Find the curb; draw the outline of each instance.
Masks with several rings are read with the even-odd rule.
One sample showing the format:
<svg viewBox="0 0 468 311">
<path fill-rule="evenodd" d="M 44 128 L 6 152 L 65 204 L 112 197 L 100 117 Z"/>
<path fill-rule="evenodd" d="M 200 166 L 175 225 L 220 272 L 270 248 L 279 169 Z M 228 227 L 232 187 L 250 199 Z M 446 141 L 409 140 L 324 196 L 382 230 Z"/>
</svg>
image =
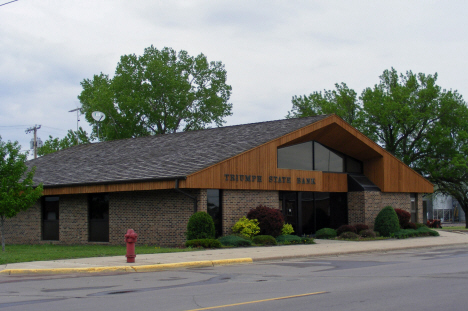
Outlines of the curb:
<svg viewBox="0 0 468 311">
<path fill-rule="evenodd" d="M 79 268 L 62 268 L 40 269 L 6 269 L 0 272 L 0 274 L 12 275 L 21 274 L 60 274 L 83 273 L 95 273 L 118 272 L 126 273 L 135 272 L 148 272 L 182 268 L 209 267 L 225 265 L 249 263 L 253 262 L 253 258 L 237 258 L 235 259 L 229 259 L 206 261 L 199 261 L 164 264 L 133 266 L 117 266 L 101 267 Z"/>
</svg>

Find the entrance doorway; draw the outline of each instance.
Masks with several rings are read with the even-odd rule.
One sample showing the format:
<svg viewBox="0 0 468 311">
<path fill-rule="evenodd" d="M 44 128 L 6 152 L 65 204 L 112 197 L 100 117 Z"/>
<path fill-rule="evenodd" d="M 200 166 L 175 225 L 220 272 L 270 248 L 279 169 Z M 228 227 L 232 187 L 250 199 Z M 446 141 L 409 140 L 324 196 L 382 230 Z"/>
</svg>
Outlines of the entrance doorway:
<svg viewBox="0 0 468 311">
<path fill-rule="evenodd" d="M 340 226 L 348 223 L 347 198 L 345 193 L 309 192 L 280 192 L 280 197 L 283 214 L 285 218 L 285 222 L 292 225 L 297 235 L 306 235 L 313 234 L 318 230 L 324 228 L 332 228 L 336 229 Z"/>
</svg>

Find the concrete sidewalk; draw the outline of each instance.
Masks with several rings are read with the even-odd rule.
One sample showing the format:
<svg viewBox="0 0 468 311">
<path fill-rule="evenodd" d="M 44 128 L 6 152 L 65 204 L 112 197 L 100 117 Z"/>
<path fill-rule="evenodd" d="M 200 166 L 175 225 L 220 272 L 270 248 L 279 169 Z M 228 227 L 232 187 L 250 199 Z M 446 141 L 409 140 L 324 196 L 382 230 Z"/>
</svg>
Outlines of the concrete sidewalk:
<svg viewBox="0 0 468 311">
<path fill-rule="evenodd" d="M 366 252 L 377 252 L 397 250 L 468 244 L 468 232 L 455 232 L 439 231 L 441 237 L 432 237 L 412 238 L 399 240 L 395 239 L 357 242 L 351 241 L 327 240 L 315 240 L 317 244 L 307 245 L 296 245 L 265 247 L 255 247 L 220 249 L 177 253 L 151 254 L 137 255 L 135 264 L 126 263 L 125 256 L 100 257 L 47 261 L 40 261 L 0 265 L 0 274 L 5 275 L 32 273 L 43 273 L 47 274 L 60 273 L 132 272 L 143 272 L 188 267 L 199 267 L 232 264 L 249 263 L 256 261 L 281 260 L 285 259 L 332 255 L 339 255 Z"/>
</svg>

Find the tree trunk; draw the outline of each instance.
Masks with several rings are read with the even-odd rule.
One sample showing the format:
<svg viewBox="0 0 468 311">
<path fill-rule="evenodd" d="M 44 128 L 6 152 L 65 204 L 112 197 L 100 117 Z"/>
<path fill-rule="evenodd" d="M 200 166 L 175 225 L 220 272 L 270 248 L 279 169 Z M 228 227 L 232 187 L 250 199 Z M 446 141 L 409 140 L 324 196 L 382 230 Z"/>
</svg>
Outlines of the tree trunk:
<svg viewBox="0 0 468 311">
<path fill-rule="evenodd" d="M 4 230 L 4 216 L 0 216 L 0 226 L 2 238 L 1 240 L 2 244 L 2 252 L 5 252 L 5 244 L 4 235 L 5 237 Z"/>
</svg>

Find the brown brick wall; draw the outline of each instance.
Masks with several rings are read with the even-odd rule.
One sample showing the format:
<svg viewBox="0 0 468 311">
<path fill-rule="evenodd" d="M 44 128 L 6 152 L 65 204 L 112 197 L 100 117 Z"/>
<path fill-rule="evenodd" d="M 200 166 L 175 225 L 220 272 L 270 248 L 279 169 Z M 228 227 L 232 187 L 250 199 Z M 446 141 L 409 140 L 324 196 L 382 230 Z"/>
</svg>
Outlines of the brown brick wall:
<svg viewBox="0 0 468 311">
<path fill-rule="evenodd" d="M 78 195 L 69 195 L 59 196 L 59 243 L 66 244 L 82 244 L 88 242 L 88 195 L 84 194 L 80 194 Z"/>
<path fill-rule="evenodd" d="M 39 200 L 34 206 L 25 211 L 18 213 L 15 217 L 5 220 L 5 244 L 38 244 L 41 240 L 41 205 Z"/>
<path fill-rule="evenodd" d="M 227 235 L 232 233 L 231 228 L 241 217 L 246 216 L 250 209 L 257 207 L 259 205 L 264 205 L 273 208 L 280 209 L 279 202 L 279 192 L 277 191 L 232 190 L 222 190 L 223 225 L 222 223 L 223 231 L 223 235 Z"/>
<path fill-rule="evenodd" d="M 152 191 L 130 192 L 112 193 L 110 197 L 109 218 L 110 216 L 109 235 L 109 242 L 112 244 L 123 244 L 124 236 L 128 228 L 134 229 L 138 235 L 138 239 L 137 243 L 146 244 L 151 244 L 165 246 L 172 246 L 183 245 L 186 239 L 185 234 L 187 225 L 189 218 L 193 213 L 193 200 L 174 190 L 163 190 L 161 191 Z M 193 196 L 198 194 L 197 190 L 189 190 L 185 189 L 183 190 Z"/>
<path fill-rule="evenodd" d="M 349 224 L 365 223 L 372 228 L 376 217 L 382 208 L 386 206 L 391 206 L 395 208 L 399 208 L 410 212 L 410 193 L 384 193 L 376 191 L 365 191 L 361 192 L 348 192 L 348 220 Z M 422 195 L 418 194 L 418 217 L 422 217 Z"/>
<path fill-rule="evenodd" d="M 163 190 L 159 191 L 148 191 L 109 193 L 109 244 L 124 244 L 124 236 L 128 228 L 134 229 L 138 235 L 138 243 L 166 246 L 173 246 L 182 245 L 186 240 L 184 235 L 189 217 L 193 214 L 193 200 L 174 190 Z M 59 225 L 59 241 L 51 243 L 64 244 L 77 244 L 88 243 L 88 195 L 82 194 L 80 195 L 66 195 L 60 196 L 59 205 L 60 220 Z M 5 239 L 8 244 L 50 243 L 50 241 L 42 241 L 41 230 L 41 205 L 39 201 L 35 206 L 24 212 L 20 213 L 15 217 L 6 221 L 6 230 Z M 205 202 L 203 206 L 199 205 L 202 210 L 206 208 L 206 192 L 195 190 L 183 190 L 192 195 L 199 197 Z"/>
</svg>

